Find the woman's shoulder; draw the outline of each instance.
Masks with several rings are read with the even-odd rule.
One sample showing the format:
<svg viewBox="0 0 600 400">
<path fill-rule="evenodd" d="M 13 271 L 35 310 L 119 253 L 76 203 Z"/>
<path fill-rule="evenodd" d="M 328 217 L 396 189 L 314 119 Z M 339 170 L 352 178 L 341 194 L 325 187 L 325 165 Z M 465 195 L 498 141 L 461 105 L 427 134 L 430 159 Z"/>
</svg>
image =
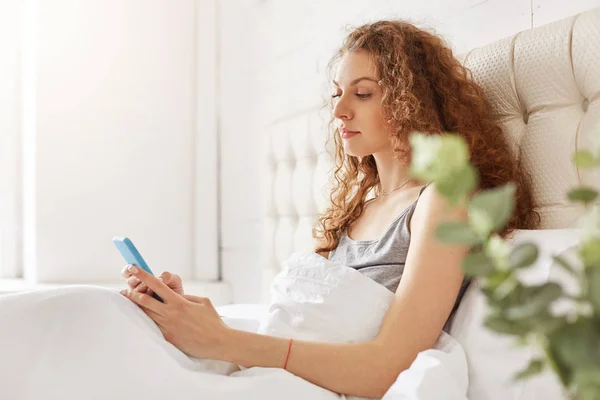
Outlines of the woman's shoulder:
<svg viewBox="0 0 600 400">
<path fill-rule="evenodd" d="M 431 229 L 435 230 L 440 223 L 451 220 L 463 221 L 467 221 L 467 209 L 465 201 L 456 205 L 452 205 L 447 198 L 438 191 L 435 184 L 428 184 L 423 189 L 415 206 L 410 222 L 409 230 L 413 233 L 415 229 Z"/>
</svg>

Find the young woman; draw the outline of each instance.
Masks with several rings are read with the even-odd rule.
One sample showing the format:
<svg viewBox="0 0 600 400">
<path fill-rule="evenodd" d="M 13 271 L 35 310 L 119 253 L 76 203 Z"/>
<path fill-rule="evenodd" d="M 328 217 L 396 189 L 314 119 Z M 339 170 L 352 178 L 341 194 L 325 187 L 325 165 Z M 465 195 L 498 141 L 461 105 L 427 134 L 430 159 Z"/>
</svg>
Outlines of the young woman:
<svg viewBox="0 0 600 400">
<path fill-rule="evenodd" d="M 245 366 L 284 367 L 294 374 L 332 391 L 356 396 L 381 397 L 404 369 L 408 368 L 419 352 L 431 348 L 455 311 L 467 285 L 460 264 L 468 248 L 441 244 L 434 237 L 434 231 L 443 220 L 467 220 L 464 205 L 451 210 L 433 185 L 411 179 L 408 170 L 410 161 L 409 134 L 414 131 L 434 135 L 449 131 L 463 136 L 470 146 L 471 160 L 480 172 L 479 189 L 493 188 L 511 181 L 517 185 L 515 212 L 502 236 L 517 228 L 535 228 L 539 217 L 533 210 L 530 188 L 516 160 L 512 158 L 505 138 L 482 91 L 439 38 L 408 23 L 400 21 L 380 21 L 359 27 L 350 33 L 330 64 L 336 71 L 332 84 L 333 117 L 331 126 L 336 146 L 336 186 L 332 189 L 330 206 L 315 226 L 313 235 L 317 240 L 314 250 L 322 256 L 356 269 L 395 293 L 378 336 L 370 342 L 342 344 L 296 341 L 280 338 L 228 329 L 222 322 L 208 299 L 184 295 L 181 280 L 175 275 L 164 272 L 162 282 L 140 271 L 123 270 L 131 289 L 124 294 L 140 306 L 161 328 L 167 339 L 188 354 L 233 362 Z M 177 307 L 177 317 L 168 317 L 167 306 L 149 296 L 153 289 L 164 299 Z"/>
</svg>

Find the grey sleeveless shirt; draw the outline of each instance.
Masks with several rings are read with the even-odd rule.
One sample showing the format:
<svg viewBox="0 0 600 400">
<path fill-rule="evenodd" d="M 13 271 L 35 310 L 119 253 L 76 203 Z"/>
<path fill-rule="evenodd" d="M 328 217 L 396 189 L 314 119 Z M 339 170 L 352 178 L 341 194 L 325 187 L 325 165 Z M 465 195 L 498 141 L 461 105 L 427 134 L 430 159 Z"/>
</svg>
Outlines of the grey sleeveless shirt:
<svg viewBox="0 0 600 400">
<path fill-rule="evenodd" d="M 409 224 L 419 198 L 427 185 L 420 190 L 417 200 L 395 218 L 380 238 L 372 240 L 354 240 L 349 238 L 346 231 L 341 235 L 339 245 L 329 253 L 329 259 L 355 269 L 393 292 L 396 291 L 403 273 L 411 237 L 409 229 Z M 451 320 L 471 280 L 465 277 L 462 284 L 453 309 L 443 329 L 447 332 Z"/>
</svg>

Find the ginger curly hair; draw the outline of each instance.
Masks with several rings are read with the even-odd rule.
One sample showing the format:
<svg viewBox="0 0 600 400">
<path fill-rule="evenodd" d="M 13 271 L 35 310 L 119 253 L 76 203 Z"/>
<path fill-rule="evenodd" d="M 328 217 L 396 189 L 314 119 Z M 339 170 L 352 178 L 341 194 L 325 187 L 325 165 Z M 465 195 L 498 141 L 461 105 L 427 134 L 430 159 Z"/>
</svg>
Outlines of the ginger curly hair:
<svg viewBox="0 0 600 400">
<path fill-rule="evenodd" d="M 428 134 L 455 133 L 466 139 L 470 150 L 471 161 L 478 170 L 480 176 L 478 189 L 489 189 L 511 182 L 516 184 L 516 205 L 515 210 L 505 229 L 499 234 L 504 238 L 515 229 L 535 229 L 539 223 L 539 215 L 534 210 L 529 176 L 522 171 L 520 164 L 511 153 L 506 139 L 480 86 L 472 80 L 470 71 L 461 65 L 441 38 L 404 21 L 398 20 L 384 20 L 363 25 L 350 32 L 328 65 L 329 72 L 346 52 L 364 50 L 374 59 L 380 80 L 379 84 L 383 91 L 382 106 L 384 118 L 393 127 L 390 139 L 396 158 L 410 162 L 409 134 L 416 131 Z M 331 118 L 328 141 L 333 137 L 335 144 L 335 165 L 334 180 L 328 210 L 320 214 L 311 234 L 323 245 L 317 245 L 316 252 L 331 251 L 338 246 L 341 234 L 363 213 L 367 196 L 372 190 L 376 194 L 382 192 L 375 161 L 372 155 L 360 158 L 344 154 L 340 133 Z"/>
</svg>

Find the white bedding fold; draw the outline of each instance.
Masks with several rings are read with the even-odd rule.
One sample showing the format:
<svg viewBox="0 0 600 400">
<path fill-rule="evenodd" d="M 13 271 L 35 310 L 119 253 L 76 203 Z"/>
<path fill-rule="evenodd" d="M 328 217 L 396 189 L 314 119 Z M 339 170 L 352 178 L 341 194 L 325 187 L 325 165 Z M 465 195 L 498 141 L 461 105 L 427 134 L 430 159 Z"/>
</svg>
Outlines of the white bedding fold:
<svg viewBox="0 0 600 400">
<path fill-rule="evenodd" d="M 433 349 L 426 350 L 420 353 L 412 364 L 410 368 L 402 372 L 383 398 L 383 400 L 467 400 L 468 381 L 467 364 L 466 356 L 461 345 L 447 333 L 442 332 Z"/>
</svg>

